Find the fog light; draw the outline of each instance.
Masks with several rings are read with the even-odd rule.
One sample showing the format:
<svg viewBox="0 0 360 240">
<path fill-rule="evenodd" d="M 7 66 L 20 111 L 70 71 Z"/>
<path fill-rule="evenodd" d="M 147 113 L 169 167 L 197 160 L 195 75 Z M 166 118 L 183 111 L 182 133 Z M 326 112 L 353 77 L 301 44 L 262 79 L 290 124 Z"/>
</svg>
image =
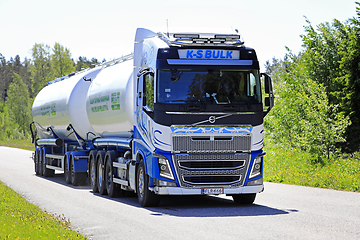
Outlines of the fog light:
<svg viewBox="0 0 360 240">
<path fill-rule="evenodd" d="M 260 178 L 252 181 L 248 181 L 247 183 L 247 186 L 262 185 L 263 183 L 263 178 Z"/>
<path fill-rule="evenodd" d="M 177 184 L 174 182 L 170 182 L 162 180 L 156 179 L 155 182 L 156 185 L 160 187 L 177 187 Z"/>
</svg>

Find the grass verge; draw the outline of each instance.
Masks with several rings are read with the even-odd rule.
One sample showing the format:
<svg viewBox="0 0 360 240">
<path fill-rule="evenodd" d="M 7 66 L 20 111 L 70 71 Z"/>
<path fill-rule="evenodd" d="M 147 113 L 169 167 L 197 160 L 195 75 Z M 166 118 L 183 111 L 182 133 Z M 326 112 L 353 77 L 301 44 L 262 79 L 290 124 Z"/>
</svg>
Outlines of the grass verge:
<svg viewBox="0 0 360 240">
<path fill-rule="evenodd" d="M 308 153 L 267 142 L 265 149 L 267 153 L 264 168 L 264 181 L 299 185 L 332 189 L 350 191 L 355 191 L 360 192 L 360 160 L 359 153 L 351 157 L 345 157 L 341 156 L 329 160 L 325 160 L 323 164 L 311 164 L 311 157 Z"/>
<path fill-rule="evenodd" d="M 30 140 L 0 140 L 0 146 L 5 146 L 10 147 L 23 149 L 28 150 L 34 150 L 34 144 L 30 142 L 32 141 Z"/>
<path fill-rule="evenodd" d="M 63 215 L 51 215 L 44 212 L 38 207 L 28 202 L 21 196 L 10 188 L 5 185 L 0 181 L 0 239 L 87 239 L 86 237 L 68 228 L 70 223 Z"/>
</svg>

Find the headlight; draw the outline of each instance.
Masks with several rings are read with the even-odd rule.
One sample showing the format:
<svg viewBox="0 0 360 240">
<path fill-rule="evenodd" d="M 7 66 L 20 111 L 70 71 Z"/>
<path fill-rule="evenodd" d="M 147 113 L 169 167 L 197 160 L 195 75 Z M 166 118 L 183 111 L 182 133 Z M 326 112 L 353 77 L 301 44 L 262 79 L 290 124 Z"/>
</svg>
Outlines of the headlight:
<svg viewBox="0 0 360 240">
<path fill-rule="evenodd" d="M 158 154 L 154 154 L 154 156 L 158 158 L 159 173 L 161 177 L 167 178 L 170 179 L 175 180 L 170 166 L 169 161 L 166 157 L 163 156 Z"/>
<path fill-rule="evenodd" d="M 260 156 L 256 157 L 254 160 L 250 174 L 249 178 L 253 178 L 260 175 L 262 170 L 263 158 L 263 156 L 266 154 L 260 154 Z"/>
</svg>

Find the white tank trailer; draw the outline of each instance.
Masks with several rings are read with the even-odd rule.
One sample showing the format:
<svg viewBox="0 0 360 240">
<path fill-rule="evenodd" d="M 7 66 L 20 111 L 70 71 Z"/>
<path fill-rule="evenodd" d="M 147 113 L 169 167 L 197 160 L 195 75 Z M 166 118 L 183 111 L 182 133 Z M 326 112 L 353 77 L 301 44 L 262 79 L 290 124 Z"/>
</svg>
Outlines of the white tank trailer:
<svg viewBox="0 0 360 240">
<path fill-rule="evenodd" d="M 36 175 L 53 176 L 57 170 L 64 172 L 65 181 L 70 184 L 79 185 L 90 184 L 93 191 L 113 197 L 125 191 L 133 191 L 137 193 L 141 206 L 151 206 L 159 204 L 161 195 L 211 195 L 225 194 L 233 196 L 234 202 L 248 204 L 254 201 L 257 193 L 263 191 L 263 119 L 273 106 L 273 96 L 271 80 L 267 75 L 259 73 L 259 64 L 254 49 L 245 47 L 238 34 L 156 33 L 146 29 L 139 28 L 136 33 L 133 53 L 88 69 L 56 79 L 43 88 L 35 98 L 32 109 L 33 121 L 30 126 L 35 147 L 33 156 Z M 263 79 L 265 88 L 260 88 Z"/>
</svg>

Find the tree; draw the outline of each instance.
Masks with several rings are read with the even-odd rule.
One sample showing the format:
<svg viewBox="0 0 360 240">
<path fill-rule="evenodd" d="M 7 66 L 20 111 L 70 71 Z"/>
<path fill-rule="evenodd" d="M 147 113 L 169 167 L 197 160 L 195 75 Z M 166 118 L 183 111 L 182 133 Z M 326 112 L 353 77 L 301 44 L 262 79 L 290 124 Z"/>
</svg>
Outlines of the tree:
<svg viewBox="0 0 360 240">
<path fill-rule="evenodd" d="M 344 94 L 343 101 L 342 105 L 347 115 L 349 115 L 350 119 L 352 123 L 348 128 L 346 132 L 348 142 L 345 146 L 347 152 L 351 152 L 358 151 L 360 147 L 359 134 L 360 136 L 360 3 L 356 3 L 357 5 L 356 10 L 357 16 L 349 20 L 350 27 L 347 30 L 346 49 L 341 49 L 342 58 L 339 62 L 340 66 L 340 71 L 344 74 L 339 79 L 345 86 L 343 90 Z"/>
<path fill-rule="evenodd" d="M 10 116 L 13 121 L 19 125 L 21 134 L 25 137 L 27 136 L 28 128 L 31 121 L 30 102 L 29 91 L 28 93 L 27 87 L 24 83 L 21 78 L 18 74 L 14 73 L 14 81 L 10 84 L 8 92 L 8 96 L 6 100 L 6 104 L 10 111 Z"/>
<path fill-rule="evenodd" d="M 11 119 L 10 114 L 9 108 L 6 106 L 5 102 L 0 102 L 0 139 L 4 140 L 11 139 L 16 139 L 23 138 L 23 135 L 18 131 L 19 127 L 19 125 Z"/>
<path fill-rule="evenodd" d="M 49 46 L 48 45 L 40 44 L 35 43 L 32 49 L 32 64 L 31 71 L 32 89 L 33 95 L 36 95 L 46 84 L 48 82 L 52 79 L 51 75 L 50 60 Z"/>
<path fill-rule="evenodd" d="M 53 73 L 53 77 L 56 78 L 61 77 L 75 71 L 74 63 L 72 59 L 71 58 L 71 54 L 68 48 L 64 48 L 61 44 L 57 43 L 56 42 L 52 50 L 53 52 L 51 55 L 51 62 Z"/>
<path fill-rule="evenodd" d="M 287 61 L 287 64 L 278 65 L 275 75 L 277 82 L 275 96 L 275 106 L 265 120 L 265 126 L 271 133 L 271 139 L 309 152 L 313 154 L 315 161 L 322 161 L 323 156 L 329 157 L 338 150 L 337 143 L 345 141 L 344 136 L 345 129 L 349 124 L 348 118 L 339 110 L 338 105 L 329 104 L 328 97 L 324 86 L 311 79 L 311 74 L 307 68 L 308 58 L 304 55 L 296 56 L 289 53 L 291 61 Z M 274 63 L 279 64 L 279 60 Z M 279 67 L 284 65 L 288 67 Z"/>
<path fill-rule="evenodd" d="M 91 58 L 93 59 L 89 60 L 85 57 L 81 57 L 81 55 L 78 59 L 77 63 L 76 64 L 76 71 L 80 71 L 85 69 L 88 68 L 92 68 L 99 64 L 100 64 L 96 58 Z"/>
<path fill-rule="evenodd" d="M 360 62 L 360 4 L 357 2 L 357 16 L 343 23 L 335 19 L 331 24 L 327 22 L 318 25 L 316 31 L 311 25 L 310 21 L 306 19 L 308 26 L 305 27 L 305 34 L 302 36 L 304 51 L 303 55 L 308 59 L 306 66 L 309 71 L 311 79 L 326 86 L 330 103 L 337 105 L 339 110 L 346 116 L 350 117 L 351 124 L 346 131 L 346 143 L 342 145 L 344 151 L 349 152 L 359 151 L 360 143 L 357 138 L 360 134 L 360 72 L 358 63 Z"/>
</svg>

